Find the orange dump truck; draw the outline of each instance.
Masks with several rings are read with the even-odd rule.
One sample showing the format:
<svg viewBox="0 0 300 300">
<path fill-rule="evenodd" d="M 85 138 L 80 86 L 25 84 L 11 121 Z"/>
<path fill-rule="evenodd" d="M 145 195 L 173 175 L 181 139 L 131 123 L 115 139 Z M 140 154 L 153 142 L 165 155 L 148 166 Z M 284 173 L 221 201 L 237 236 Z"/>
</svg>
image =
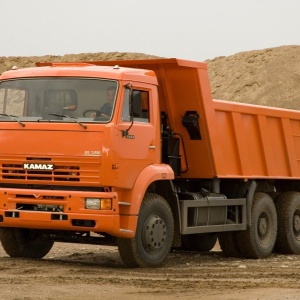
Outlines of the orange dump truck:
<svg viewBox="0 0 300 300">
<path fill-rule="evenodd" d="M 155 59 L 124 61 L 98 61 L 79 63 L 38 63 L 35 68 L 15 69 L 2 73 L 0 80 L 0 234 L 2 246 L 11 257 L 41 258 L 47 254 L 55 242 L 93 243 L 97 244 L 116 243 L 124 263 L 130 267 L 156 267 L 162 265 L 173 248 L 197 251 L 210 251 L 218 239 L 224 255 L 257 258 L 267 257 L 274 251 L 281 253 L 300 253 L 300 112 L 212 100 L 206 64 L 178 59 Z"/>
</svg>

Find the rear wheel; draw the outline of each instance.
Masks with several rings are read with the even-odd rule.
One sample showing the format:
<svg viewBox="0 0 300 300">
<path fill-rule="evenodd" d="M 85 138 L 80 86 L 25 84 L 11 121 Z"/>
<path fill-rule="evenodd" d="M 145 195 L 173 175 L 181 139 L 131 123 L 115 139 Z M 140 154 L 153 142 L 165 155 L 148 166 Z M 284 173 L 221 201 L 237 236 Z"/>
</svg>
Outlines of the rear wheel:
<svg viewBox="0 0 300 300">
<path fill-rule="evenodd" d="M 249 258 L 265 258 L 269 256 L 272 252 L 276 240 L 277 230 L 277 218 L 276 209 L 272 199 L 270 196 L 264 193 L 259 192 L 254 195 L 251 213 L 250 228 L 248 228 L 244 231 L 236 232 L 238 245 L 241 252 L 242 256 Z"/>
<path fill-rule="evenodd" d="M 217 241 L 217 235 L 215 234 L 190 234 L 188 235 L 183 235 L 182 237 L 183 245 L 183 249 L 186 250 L 192 251 L 207 252 L 211 250 L 215 245 Z"/>
<path fill-rule="evenodd" d="M 158 267 L 162 265 L 170 251 L 173 242 L 174 232 L 174 221 L 172 212 L 170 207 L 164 198 L 156 194 L 148 193 L 145 196 L 141 206 L 138 221 L 135 238 L 129 239 L 120 238 L 117 240 L 118 244 L 118 249 L 121 257 L 125 264 L 130 267 Z"/>
<path fill-rule="evenodd" d="M 277 238 L 275 246 L 275 251 L 280 253 L 289 254 L 300 254 L 300 192 L 287 192 L 280 195 L 276 203 L 276 207 L 278 216 L 278 231 Z"/>
<path fill-rule="evenodd" d="M 0 231 L 0 235 L 1 243 L 6 253 L 11 257 L 23 257 L 28 258 L 39 259 L 45 256 L 51 249 L 54 243 L 53 241 L 49 240 L 43 238 L 42 233 L 38 230 L 29 229 L 7 228 L 2 228 Z"/>
</svg>

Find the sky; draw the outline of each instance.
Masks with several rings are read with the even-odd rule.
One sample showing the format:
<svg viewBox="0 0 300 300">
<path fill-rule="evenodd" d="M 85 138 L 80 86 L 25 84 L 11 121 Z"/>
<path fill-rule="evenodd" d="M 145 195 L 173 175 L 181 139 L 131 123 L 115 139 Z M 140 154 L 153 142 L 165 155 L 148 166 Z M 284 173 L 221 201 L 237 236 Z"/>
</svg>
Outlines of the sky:
<svg viewBox="0 0 300 300">
<path fill-rule="evenodd" d="M 287 45 L 300 45 L 300 0 L 144 0 L 10 0 L 0 0 L 1 8 L 0 15 L 1 25 L 0 42 L 0 56 L 34 56 L 110 52 L 135 52 L 167 57 L 174 57 L 191 60 L 202 61 L 220 56 L 227 56 L 246 51 L 257 50 Z"/>
</svg>

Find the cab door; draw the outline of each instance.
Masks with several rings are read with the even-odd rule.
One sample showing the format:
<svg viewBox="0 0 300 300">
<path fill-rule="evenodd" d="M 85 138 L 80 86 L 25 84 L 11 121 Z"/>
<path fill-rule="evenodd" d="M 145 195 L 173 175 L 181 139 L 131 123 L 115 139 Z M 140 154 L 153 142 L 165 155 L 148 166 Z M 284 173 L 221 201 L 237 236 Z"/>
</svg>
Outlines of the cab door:
<svg viewBox="0 0 300 300">
<path fill-rule="evenodd" d="M 160 135 L 159 122 L 154 111 L 157 108 L 154 104 L 155 91 L 153 89 L 144 87 L 136 87 L 131 90 L 124 86 L 122 103 L 120 107 L 120 114 L 117 127 L 118 131 L 117 151 L 118 163 L 116 167 L 117 179 L 117 186 L 125 188 L 131 188 L 138 176 L 145 167 L 152 164 L 160 162 Z M 130 115 L 130 96 L 133 102 L 133 119 Z"/>
</svg>

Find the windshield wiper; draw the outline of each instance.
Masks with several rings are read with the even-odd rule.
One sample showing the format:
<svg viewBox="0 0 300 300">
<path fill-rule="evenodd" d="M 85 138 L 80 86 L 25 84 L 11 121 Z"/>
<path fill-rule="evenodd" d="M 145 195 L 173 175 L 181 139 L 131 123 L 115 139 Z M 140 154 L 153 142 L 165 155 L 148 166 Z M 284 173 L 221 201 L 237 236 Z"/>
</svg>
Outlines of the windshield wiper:
<svg viewBox="0 0 300 300">
<path fill-rule="evenodd" d="M 12 120 L 17 122 L 23 127 L 25 127 L 25 124 L 18 120 L 18 116 L 12 115 L 1 113 L 0 112 L 0 116 L 4 116 L 8 117 Z"/>
<path fill-rule="evenodd" d="M 78 124 L 85 129 L 87 128 L 87 126 L 78 121 L 77 120 L 75 117 L 71 117 L 67 115 L 52 113 L 48 114 L 50 115 L 60 117 L 64 117 L 72 120 L 76 123 Z"/>
</svg>

